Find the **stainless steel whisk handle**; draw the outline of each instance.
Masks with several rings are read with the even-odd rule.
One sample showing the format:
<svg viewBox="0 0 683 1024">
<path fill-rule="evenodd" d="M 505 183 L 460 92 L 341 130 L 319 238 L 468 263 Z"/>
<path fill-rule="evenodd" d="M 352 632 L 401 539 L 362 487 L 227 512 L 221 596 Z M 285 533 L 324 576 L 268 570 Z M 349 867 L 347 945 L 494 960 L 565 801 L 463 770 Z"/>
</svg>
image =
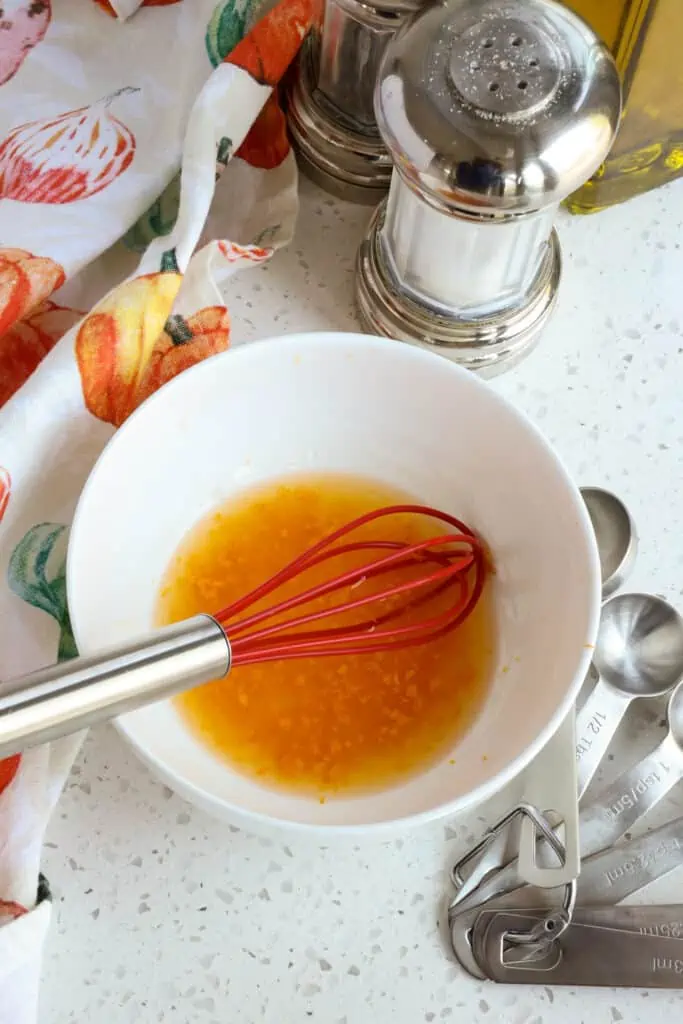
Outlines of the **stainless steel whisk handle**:
<svg viewBox="0 0 683 1024">
<path fill-rule="evenodd" d="M 67 735 L 156 701 L 170 697 L 198 685 L 227 675 L 231 664 L 230 645 L 220 625 L 208 615 L 201 615 L 162 628 L 149 635 L 91 656 L 81 657 L 0 684 L 0 759 L 29 747 Z"/>
</svg>

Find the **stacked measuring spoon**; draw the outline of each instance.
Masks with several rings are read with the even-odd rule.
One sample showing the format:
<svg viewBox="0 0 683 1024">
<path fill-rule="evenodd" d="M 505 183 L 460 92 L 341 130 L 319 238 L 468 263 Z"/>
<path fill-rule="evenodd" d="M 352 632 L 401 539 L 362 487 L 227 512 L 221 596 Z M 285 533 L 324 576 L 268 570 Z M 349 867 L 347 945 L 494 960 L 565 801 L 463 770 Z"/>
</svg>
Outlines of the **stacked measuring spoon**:
<svg viewBox="0 0 683 1024">
<path fill-rule="evenodd" d="M 510 830 L 494 828 L 476 848 L 457 863 L 451 874 L 457 891 L 448 910 L 450 939 L 459 962 L 474 976 L 504 983 L 683 988 L 683 906 L 623 907 L 619 903 L 683 864 L 683 816 L 632 840 L 629 830 L 683 778 L 683 619 L 671 605 L 649 594 L 615 594 L 626 581 L 636 559 L 637 541 L 634 525 L 623 503 L 611 493 L 594 488 L 581 490 L 595 530 L 600 557 L 604 600 L 587 697 L 576 718 L 576 752 L 582 870 L 579 878 L 561 893 L 522 885 L 515 862 L 506 858 Z M 584 805 L 583 798 L 631 704 L 641 698 L 668 696 L 668 733 L 655 750 Z M 560 823 L 543 819 L 559 838 Z"/>
</svg>

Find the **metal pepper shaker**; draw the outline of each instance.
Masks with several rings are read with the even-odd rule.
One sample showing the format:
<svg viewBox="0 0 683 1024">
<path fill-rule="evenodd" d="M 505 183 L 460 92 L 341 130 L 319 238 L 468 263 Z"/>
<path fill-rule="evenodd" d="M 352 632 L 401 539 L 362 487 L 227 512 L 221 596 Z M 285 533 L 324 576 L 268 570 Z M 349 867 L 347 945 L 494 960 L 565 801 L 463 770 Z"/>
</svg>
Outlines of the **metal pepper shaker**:
<svg viewBox="0 0 683 1024">
<path fill-rule="evenodd" d="M 368 331 L 425 345 L 488 377 L 512 367 L 533 347 L 555 304 L 561 265 L 559 241 L 553 226 L 560 202 L 593 174 L 609 151 L 619 122 L 621 99 L 618 75 L 611 54 L 578 16 L 553 0 L 452 0 L 422 10 L 404 26 L 386 49 L 376 85 L 375 108 L 379 130 L 394 160 L 389 198 L 377 208 L 358 254 L 356 292 L 361 317 Z"/>
<path fill-rule="evenodd" d="M 392 161 L 377 129 L 373 101 L 375 85 L 381 60 L 387 45 L 408 15 L 416 11 L 426 0 L 325 0 L 321 27 L 304 42 L 288 85 L 287 106 L 289 129 L 301 165 L 309 177 L 329 192 L 351 201 L 375 204 L 388 189 L 392 171 Z"/>
</svg>

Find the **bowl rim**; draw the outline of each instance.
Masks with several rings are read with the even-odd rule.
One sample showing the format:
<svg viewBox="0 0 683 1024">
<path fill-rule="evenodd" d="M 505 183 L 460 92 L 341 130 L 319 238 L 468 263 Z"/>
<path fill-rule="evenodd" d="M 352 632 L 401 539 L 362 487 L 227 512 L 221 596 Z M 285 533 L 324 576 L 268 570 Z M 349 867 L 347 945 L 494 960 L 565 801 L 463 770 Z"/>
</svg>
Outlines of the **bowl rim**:
<svg viewBox="0 0 683 1024">
<path fill-rule="evenodd" d="M 531 743 L 503 769 L 466 793 L 425 810 L 362 824 L 300 822 L 249 809 L 198 787 L 140 744 L 127 727 L 128 713 L 113 719 L 112 723 L 133 749 L 139 759 L 186 799 L 220 818 L 240 821 L 246 827 L 253 826 L 254 831 L 276 828 L 304 835 L 377 836 L 390 831 L 411 828 L 460 814 L 470 807 L 481 804 L 504 788 L 530 766 L 570 713 L 589 668 L 600 615 L 600 567 L 596 540 L 588 512 L 579 490 L 557 452 L 534 422 L 517 406 L 480 377 L 439 354 L 417 346 L 374 335 L 351 331 L 318 331 L 312 330 L 272 336 L 243 343 L 195 364 L 164 385 L 136 409 L 108 441 L 94 463 L 78 499 L 71 526 L 66 569 L 67 597 L 76 592 L 74 553 L 90 491 L 95 487 L 110 450 L 138 426 L 157 404 L 173 401 L 176 393 L 193 386 L 194 379 L 216 368 L 217 361 L 262 359 L 269 348 L 278 346 L 281 350 L 303 344 L 354 345 L 397 355 L 402 359 L 438 365 L 443 373 L 459 378 L 475 391 L 487 395 L 487 401 L 504 408 L 535 438 L 571 496 L 583 538 L 588 570 L 592 579 L 592 606 L 588 609 L 586 641 L 578 659 L 575 674 L 551 718 Z M 77 611 L 71 618 L 73 633 L 79 653 L 83 637 Z M 94 653 L 84 644 L 85 654 Z"/>
</svg>

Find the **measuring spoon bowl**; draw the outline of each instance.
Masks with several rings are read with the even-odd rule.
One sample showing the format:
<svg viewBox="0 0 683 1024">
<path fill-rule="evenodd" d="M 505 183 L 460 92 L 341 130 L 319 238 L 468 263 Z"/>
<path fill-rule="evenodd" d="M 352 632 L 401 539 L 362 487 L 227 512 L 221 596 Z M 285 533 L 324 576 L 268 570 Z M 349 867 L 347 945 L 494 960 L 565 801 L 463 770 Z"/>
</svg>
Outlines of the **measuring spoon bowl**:
<svg viewBox="0 0 683 1024">
<path fill-rule="evenodd" d="M 638 541 L 635 525 L 624 503 L 615 495 L 603 489 L 590 487 L 581 488 L 581 493 L 593 526 L 599 553 L 601 572 L 603 601 L 605 600 L 624 584 L 634 565 L 637 554 Z"/>
<path fill-rule="evenodd" d="M 472 936 L 473 928 L 480 911 L 477 907 L 467 913 L 453 917 L 449 923 L 450 929 L 452 949 L 459 963 L 471 976 L 483 980 L 486 976 L 477 962 L 472 946 Z"/>
<path fill-rule="evenodd" d="M 599 678 L 592 692 L 576 716 L 576 755 L 578 796 L 582 797 L 596 772 L 631 702 L 640 697 L 654 697 L 666 695 L 683 675 L 683 619 L 671 605 L 654 595 L 640 594 L 624 594 L 612 598 L 603 605 L 593 660 Z"/>
<path fill-rule="evenodd" d="M 683 618 L 668 602 L 653 595 L 633 593 L 616 596 L 603 605 L 594 655 L 594 664 L 602 680 L 626 695 L 634 697 L 653 697 L 662 695 L 669 691 L 683 675 Z"/>
</svg>

